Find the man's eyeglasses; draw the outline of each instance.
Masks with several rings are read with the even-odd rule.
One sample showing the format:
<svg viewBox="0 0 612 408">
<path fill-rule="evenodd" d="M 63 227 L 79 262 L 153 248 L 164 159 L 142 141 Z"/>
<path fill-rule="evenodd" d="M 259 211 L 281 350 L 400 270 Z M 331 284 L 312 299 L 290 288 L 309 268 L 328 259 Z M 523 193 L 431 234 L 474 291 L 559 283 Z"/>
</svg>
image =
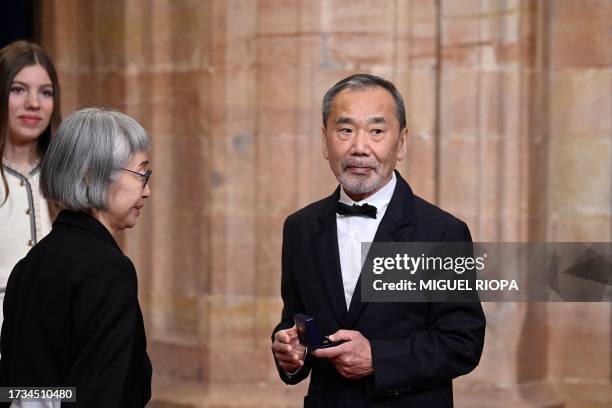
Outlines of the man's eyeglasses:
<svg viewBox="0 0 612 408">
<path fill-rule="evenodd" d="M 149 179 L 152 173 L 152 171 L 151 170 L 147 170 L 145 173 L 141 173 L 125 168 L 121 168 L 121 169 L 137 175 L 141 177 L 143 181 L 143 189 L 147 184 Z"/>
</svg>

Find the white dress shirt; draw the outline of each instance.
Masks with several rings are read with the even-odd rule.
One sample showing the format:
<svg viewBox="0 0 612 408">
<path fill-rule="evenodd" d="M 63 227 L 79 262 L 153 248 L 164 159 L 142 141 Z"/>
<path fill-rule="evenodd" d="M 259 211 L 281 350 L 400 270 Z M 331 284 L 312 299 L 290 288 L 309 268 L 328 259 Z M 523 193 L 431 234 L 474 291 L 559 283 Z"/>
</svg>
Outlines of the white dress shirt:
<svg viewBox="0 0 612 408">
<path fill-rule="evenodd" d="M 355 202 L 345 193 L 343 188 L 341 188 L 339 201 L 351 206 L 354 204 L 362 205 L 367 203 L 376 207 L 377 211 L 376 219 L 358 216 L 352 216 L 336 214 L 338 244 L 344 291 L 347 308 L 348 309 L 358 280 L 362 269 L 362 263 L 361 246 L 362 242 L 371 242 L 373 241 L 380 222 L 385 213 L 393 194 L 397 182 L 395 173 L 393 173 L 390 181 L 378 191 L 371 196 L 359 202 Z"/>
</svg>

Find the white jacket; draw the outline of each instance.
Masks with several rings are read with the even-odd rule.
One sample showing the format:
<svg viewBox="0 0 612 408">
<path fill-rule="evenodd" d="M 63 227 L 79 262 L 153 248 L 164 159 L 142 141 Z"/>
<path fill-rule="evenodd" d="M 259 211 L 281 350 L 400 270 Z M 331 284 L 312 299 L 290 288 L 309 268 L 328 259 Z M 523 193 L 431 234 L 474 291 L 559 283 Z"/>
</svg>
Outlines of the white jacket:
<svg viewBox="0 0 612 408">
<path fill-rule="evenodd" d="M 9 187 L 9 195 L 7 200 L 0 208 L 0 306 L 4 297 L 4 292 L 9 275 L 16 263 L 26 255 L 33 245 L 50 232 L 51 228 L 51 220 L 47 203 L 40 193 L 39 186 L 40 166 L 36 166 L 27 174 L 23 174 L 11 168 L 8 164 L 3 163 L 4 171 Z M 3 184 L 0 178 L 0 204 L 4 199 L 5 193 Z M 3 319 L 2 307 L 0 308 L 0 325 Z"/>
</svg>

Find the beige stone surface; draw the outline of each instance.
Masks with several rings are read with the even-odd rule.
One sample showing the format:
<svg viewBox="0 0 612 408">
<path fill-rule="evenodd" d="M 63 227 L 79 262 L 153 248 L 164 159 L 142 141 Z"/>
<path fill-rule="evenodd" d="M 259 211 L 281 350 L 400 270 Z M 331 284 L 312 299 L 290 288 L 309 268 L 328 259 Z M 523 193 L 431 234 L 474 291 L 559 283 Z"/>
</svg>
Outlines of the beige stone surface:
<svg viewBox="0 0 612 408">
<path fill-rule="evenodd" d="M 610 121 L 592 119 L 601 118 L 608 116 L 612 110 L 612 97 L 609 92 L 612 87 L 612 76 L 609 70 L 599 69 L 584 69 L 580 70 L 568 69 L 567 70 L 557 71 L 551 76 L 550 90 L 551 106 L 551 114 L 554 119 L 551 123 L 551 133 L 562 136 L 585 137 L 600 137 L 609 138 L 612 127 Z"/>
<path fill-rule="evenodd" d="M 612 18 L 612 3 L 605 0 L 589 0 L 585 1 L 551 1 L 551 11 L 552 51 L 555 56 L 553 63 L 553 68 L 597 68 L 608 69 L 612 63 L 612 52 L 609 47 L 610 41 L 610 22 Z"/>
<path fill-rule="evenodd" d="M 606 0 L 452 0 L 434 1 L 412 0 L 209 0 L 112 0 L 53 0 L 42 2 L 42 42 L 56 60 L 61 83 L 64 115 L 87 104 L 120 109 L 140 120 L 152 137 L 152 194 L 136 228 L 123 235 L 121 243 L 136 265 L 151 357 L 155 368 L 152 407 L 299 407 L 308 384 L 288 388 L 278 379 L 269 348 L 271 331 L 280 316 L 280 250 L 283 219 L 291 212 L 330 193 L 337 185 L 321 155 L 320 102 L 325 90 L 345 75 L 368 71 L 394 80 L 405 97 L 410 133 L 407 158 L 398 166 L 416 193 L 467 221 L 475 241 L 608 241 L 612 238 L 611 52 L 609 27 L 612 3 Z M 607 407 L 612 405 L 611 310 L 608 304 L 485 303 L 488 322 L 485 349 L 478 369 L 456 381 L 455 398 L 457 407 Z"/>
</svg>

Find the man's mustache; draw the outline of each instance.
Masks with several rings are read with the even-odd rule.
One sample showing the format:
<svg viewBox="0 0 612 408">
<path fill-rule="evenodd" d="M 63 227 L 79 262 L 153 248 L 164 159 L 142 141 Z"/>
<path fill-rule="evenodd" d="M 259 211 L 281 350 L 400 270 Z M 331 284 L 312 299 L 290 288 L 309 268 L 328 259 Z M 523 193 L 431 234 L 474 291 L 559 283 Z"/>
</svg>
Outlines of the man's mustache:
<svg viewBox="0 0 612 408">
<path fill-rule="evenodd" d="M 358 159 L 352 158 L 350 159 L 346 159 L 341 162 L 341 167 L 343 172 L 350 167 L 358 167 L 371 168 L 377 170 L 380 164 L 374 159 Z"/>
</svg>

